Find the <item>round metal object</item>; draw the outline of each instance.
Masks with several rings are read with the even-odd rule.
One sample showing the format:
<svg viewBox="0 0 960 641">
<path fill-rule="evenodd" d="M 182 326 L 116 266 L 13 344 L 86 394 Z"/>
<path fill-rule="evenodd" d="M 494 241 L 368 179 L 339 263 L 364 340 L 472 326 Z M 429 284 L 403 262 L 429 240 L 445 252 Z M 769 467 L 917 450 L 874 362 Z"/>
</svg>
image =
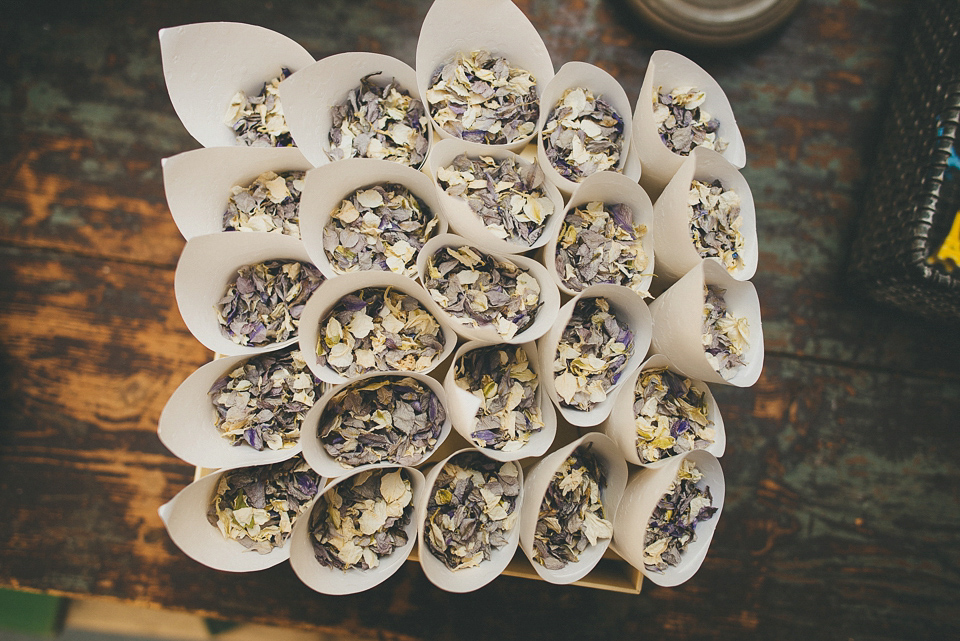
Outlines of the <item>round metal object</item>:
<svg viewBox="0 0 960 641">
<path fill-rule="evenodd" d="M 739 45 L 755 39 L 779 27 L 793 12 L 802 0 L 628 0 L 628 4 L 648 23 L 668 35 L 684 41 L 700 45 Z"/>
</svg>

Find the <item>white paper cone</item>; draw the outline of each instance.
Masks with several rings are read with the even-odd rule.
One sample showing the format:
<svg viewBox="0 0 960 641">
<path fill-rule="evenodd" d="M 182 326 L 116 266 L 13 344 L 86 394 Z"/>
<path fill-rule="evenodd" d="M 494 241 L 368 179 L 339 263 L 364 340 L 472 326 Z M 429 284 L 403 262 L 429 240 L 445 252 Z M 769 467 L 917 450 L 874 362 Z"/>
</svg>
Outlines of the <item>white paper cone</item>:
<svg viewBox="0 0 960 641">
<path fill-rule="evenodd" d="M 643 372 L 652 369 L 666 368 L 679 373 L 667 357 L 661 354 L 655 354 L 645 361 L 624 383 L 617 393 L 612 411 L 601 427 L 604 433 L 614 441 L 627 462 L 649 468 L 663 467 L 678 455 L 666 457 L 651 463 L 642 463 L 637 450 L 637 436 L 634 407 L 636 396 L 636 384 Z M 704 449 L 717 457 L 721 457 L 725 451 L 726 439 L 724 424 L 717 404 L 706 383 L 691 378 L 692 387 L 704 394 L 707 408 L 707 418 L 714 423 L 715 439 L 710 446 Z"/>
<path fill-rule="evenodd" d="M 301 234 L 305 248 L 315 264 L 328 279 L 339 275 L 331 263 L 323 247 L 323 230 L 331 220 L 332 213 L 339 208 L 342 201 L 359 189 L 387 183 L 401 184 L 422 201 L 438 221 L 431 235 L 445 234 L 447 230 L 447 222 L 433 182 L 424 173 L 398 163 L 382 160 L 353 158 L 331 163 L 308 172 L 301 201 Z"/>
<path fill-rule="evenodd" d="M 747 388 L 757 381 L 762 371 L 764 348 L 759 300 L 752 282 L 734 280 L 716 258 L 711 258 L 700 262 L 670 288 L 650 304 L 654 325 L 652 352 L 666 355 L 680 372 L 691 378 L 713 383 L 726 384 Z M 744 357 L 745 365 L 739 367 L 731 378 L 725 379 L 708 363 L 702 343 L 705 298 L 704 289 L 706 285 L 716 285 L 726 290 L 724 297 L 728 311 L 732 316 L 746 318 L 749 329 L 749 343 Z"/>
<path fill-rule="evenodd" d="M 595 97 L 609 104 L 623 120 L 624 129 L 623 133 L 620 159 L 616 166 L 617 171 L 623 173 L 635 183 L 640 179 L 640 167 L 633 164 L 628 165 L 630 154 L 629 150 L 633 136 L 633 121 L 631 105 L 625 91 L 616 79 L 601 68 L 585 62 L 569 62 L 564 64 L 543 91 L 541 98 L 541 106 L 540 119 L 538 124 L 537 149 L 539 164 L 550 181 L 556 185 L 565 196 L 569 196 L 580 184 L 561 175 L 550 162 L 546 154 L 542 130 L 551 114 L 561 100 L 566 90 L 580 87 L 591 91 Z"/>
<path fill-rule="evenodd" d="M 652 54 L 642 85 L 634 115 L 635 135 L 634 141 L 642 164 L 641 184 L 652 194 L 660 192 L 683 163 L 684 157 L 669 150 L 660 139 L 657 126 L 653 119 L 653 103 L 659 86 L 665 91 L 671 91 L 675 88 L 692 86 L 704 92 L 706 97 L 702 109 L 720 121 L 718 136 L 729 143 L 722 155 L 735 167 L 742 168 L 746 161 L 744 144 L 731 107 L 725 94 L 717 82 L 704 70 L 688 58 L 673 52 L 661 50 Z"/>
<path fill-rule="evenodd" d="M 528 442 L 518 450 L 507 452 L 484 446 L 473 441 L 471 434 L 476 430 L 477 412 L 480 407 L 480 400 L 473 394 L 460 387 L 456 382 L 455 375 L 458 361 L 467 353 L 477 348 L 498 344 L 478 341 L 471 341 L 462 345 L 455 353 L 443 382 L 452 423 L 455 430 L 465 439 L 490 458 L 500 461 L 511 461 L 543 455 L 553 442 L 557 430 L 556 414 L 552 404 L 543 390 L 542 376 L 539 370 L 539 360 L 534 341 L 519 346 L 526 352 L 529 367 L 538 377 L 538 384 L 535 394 L 536 402 L 541 410 L 541 417 L 544 425 L 541 430 L 530 435 Z"/>
<path fill-rule="evenodd" d="M 245 444 L 234 445 L 221 435 L 216 425 L 216 412 L 208 391 L 215 382 L 252 357 L 250 356 L 234 356 L 215 360 L 199 368 L 180 385 L 167 402 L 160 416 L 158 431 L 159 438 L 172 453 L 186 462 L 199 467 L 213 469 L 260 465 L 282 461 L 300 452 L 299 443 L 287 448 L 276 450 L 265 448 L 260 452 Z"/>
<path fill-rule="evenodd" d="M 433 370 L 455 350 L 457 340 L 456 334 L 445 318 L 437 314 L 428 293 L 414 280 L 391 272 L 371 271 L 362 271 L 342 275 L 325 281 L 314 293 L 307 303 L 301 316 L 300 329 L 300 349 L 303 357 L 314 374 L 324 382 L 338 384 L 353 379 L 343 376 L 327 365 L 322 365 L 318 362 L 317 347 L 320 334 L 320 324 L 344 296 L 365 288 L 391 288 L 416 298 L 426 310 L 432 314 L 439 324 L 444 348 L 442 352 L 435 357 L 432 366 L 418 373 L 425 374 Z"/>
<path fill-rule="evenodd" d="M 595 285 L 587 288 L 562 306 L 550 330 L 538 342 L 538 351 L 540 359 L 541 384 L 565 420 L 576 426 L 583 427 L 599 425 L 613 409 L 617 391 L 646 357 L 652 337 L 652 317 L 644 301 L 633 291 L 623 286 L 615 285 Z M 606 399 L 598 403 L 590 410 L 583 410 L 563 405 L 555 387 L 554 366 L 560 339 L 571 318 L 577 302 L 584 298 L 600 298 L 605 298 L 621 324 L 625 324 L 634 335 L 634 349 L 627 361 L 617 382 L 608 389 Z"/>
<path fill-rule="evenodd" d="M 594 201 L 600 201 L 609 205 L 624 204 L 629 206 L 633 214 L 632 221 L 634 225 L 646 225 L 647 231 L 642 238 L 641 244 L 649 262 L 645 271 L 648 275 L 640 281 L 641 290 L 646 291 L 650 288 L 655 266 L 655 243 L 653 235 L 653 206 L 648 195 L 636 181 L 624 175 L 612 172 L 600 172 L 588 177 L 577 186 L 563 212 L 563 219 L 571 211 L 578 207 Z M 561 292 L 569 296 L 575 296 L 578 292 L 566 286 L 557 270 L 557 247 L 562 226 L 559 226 L 544 247 L 542 261 Z"/>
<path fill-rule="evenodd" d="M 445 418 L 441 425 L 440 434 L 435 445 L 424 453 L 421 463 L 426 461 L 443 443 L 451 432 L 451 423 L 450 412 L 443 386 L 434 378 L 420 373 L 402 372 L 390 372 L 386 373 L 371 373 L 360 376 L 345 385 L 338 385 L 327 391 L 314 405 L 304 418 L 301 430 L 301 444 L 305 460 L 319 475 L 332 479 L 351 474 L 359 470 L 393 466 L 391 462 L 376 463 L 346 468 L 327 452 L 320 440 L 321 421 L 327 406 L 333 397 L 347 386 L 359 385 L 368 378 L 384 376 L 397 379 L 412 378 L 426 386 L 434 393 L 445 411 Z"/>
<path fill-rule="evenodd" d="M 459 450 L 433 467 L 427 475 L 425 485 L 426 489 L 425 498 L 418 506 L 416 517 L 418 529 L 418 558 L 425 575 L 436 586 L 449 592 L 462 593 L 476 590 L 491 582 L 502 573 L 513 558 L 519 543 L 520 523 L 518 518 L 512 529 L 506 533 L 507 543 L 500 548 L 491 550 L 489 559 L 476 566 L 455 571 L 450 570 L 443 561 L 434 556 L 426 542 L 425 522 L 427 514 L 427 504 L 435 491 L 434 486 L 444 466 L 453 459 L 464 453 L 478 452 L 494 460 L 489 451 L 470 448 Z M 515 463 L 521 488 L 514 507 L 518 514 L 522 513 L 524 493 L 523 486 L 523 471 L 519 463 Z"/>
<path fill-rule="evenodd" d="M 691 237 L 689 196 L 693 179 L 710 184 L 719 178 L 724 189 L 731 189 L 740 196 L 742 224 L 740 230 L 744 241 L 742 253 L 743 266 L 729 274 L 737 280 L 749 280 L 756 272 L 758 260 L 758 249 L 755 206 L 750 187 L 740 172 L 719 154 L 706 148 L 696 148 L 683 163 L 655 203 L 653 228 L 657 257 L 656 272 L 661 285 L 666 286 L 674 282 L 703 260 L 696 248 Z"/>
<path fill-rule="evenodd" d="M 716 457 L 703 449 L 669 459 L 668 464 L 658 468 L 638 469 L 631 472 L 617 515 L 612 546 L 615 552 L 657 585 L 668 587 L 683 583 L 695 574 L 704 560 L 722 512 L 725 494 L 725 483 L 722 469 Z M 661 572 L 647 570 L 643 562 L 644 541 L 647 525 L 657 504 L 676 477 L 681 463 L 688 457 L 704 475 L 697 487 L 709 486 L 716 512 L 711 519 L 698 523 L 696 527 L 696 541 L 690 542 L 680 556 L 680 563 Z"/>
<path fill-rule="evenodd" d="M 385 86 L 393 79 L 414 98 L 425 104 L 418 89 L 416 73 L 409 65 L 391 56 L 367 52 L 347 52 L 326 57 L 305 67 L 282 82 L 280 86 L 280 96 L 286 119 L 292 135 L 298 146 L 313 165 L 318 167 L 330 162 L 329 132 L 332 125 L 331 109 L 347 100 L 348 94 L 360 86 L 362 78 L 370 74 L 381 72 L 371 79 L 376 85 Z M 431 127 L 427 127 L 428 141 L 432 141 Z"/>
<path fill-rule="evenodd" d="M 247 187 L 264 172 L 305 171 L 313 167 L 296 147 L 269 148 L 265 147 L 216 147 L 192 150 L 162 160 L 164 184 L 168 205 L 175 222 L 185 239 L 189 240 L 196 236 L 223 232 L 223 217 L 234 186 Z"/>
<path fill-rule="evenodd" d="M 179 259 L 175 276 L 175 294 L 180 312 L 189 330 L 207 348 L 217 353 L 227 355 L 255 354 L 281 348 L 296 342 L 296 335 L 285 341 L 258 347 L 239 345 L 223 334 L 217 316 L 215 305 L 225 294 L 229 285 L 235 282 L 238 270 L 244 266 L 272 260 L 285 260 L 311 263 L 310 259 L 300 241 L 287 235 L 252 232 L 251 233 L 217 234 L 198 236 L 188 241 Z"/>
<path fill-rule="evenodd" d="M 526 471 L 524 486 L 525 499 L 520 521 L 520 545 L 535 570 L 543 580 L 556 584 L 569 584 L 586 576 L 596 566 L 612 539 L 598 540 L 597 545 L 589 546 L 581 553 L 577 562 L 568 563 L 563 569 L 549 570 L 535 560 L 534 536 L 540 510 L 546 491 L 556 472 L 567 458 L 579 447 L 592 444 L 592 451 L 605 469 L 607 482 L 606 487 L 601 489 L 601 499 L 605 518 L 612 521 L 616 532 L 615 516 L 627 481 L 627 465 L 614 444 L 608 437 L 599 433 L 590 433 L 547 456 Z"/>
<path fill-rule="evenodd" d="M 498 161 L 511 157 L 521 166 L 527 166 L 533 163 L 508 150 L 459 140 L 450 139 L 440 141 L 433 146 L 425 164 L 436 185 L 438 197 L 452 230 L 463 237 L 471 239 L 471 243 L 502 254 L 512 254 L 525 252 L 544 246 L 550 237 L 557 233 L 562 222 L 563 198 L 560 192 L 552 182 L 545 179 L 541 189 L 553 205 L 553 213 L 544 220 L 542 233 L 533 244 L 527 245 L 521 241 L 501 238 L 495 235 L 469 206 L 465 199 L 448 195 L 436 179 L 438 169 L 450 166 L 458 155 L 465 153 L 470 159 L 475 160 L 481 156 L 493 158 Z"/>
<path fill-rule="evenodd" d="M 321 502 L 315 501 L 310 510 L 302 515 L 293 530 L 289 547 L 291 565 L 300 580 L 312 589 L 323 594 L 336 595 L 354 594 L 375 587 L 393 575 L 409 557 L 417 538 L 416 514 L 419 506 L 426 501 L 424 476 L 418 470 L 404 467 L 411 483 L 413 496 L 413 512 L 410 521 L 404 529 L 408 539 L 406 544 L 397 548 L 389 555 L 381 558 L 377 567 L 366 570 L 355 568 L 345 571 L 321 565 L 316 559 L 313 547 L 313 539 L 310 529 L 314 510 Z M 358 469 L 329 483 L 323 490 L 324 495 L 341 483 L 363 470 Z M 385 469 L 397 469 L 399 466 L 385 466 Z"/>
<path fill-rule="evenodd" d="M 462 237 L 452 234 L 445 234 L 432 238 L 422 249 L 416 260 L 421 283 L 427 283 L 427 262 L 429 258 L 446 247 L 458 248 L 467 246 L 500 260 L 512 262 L 522 269 L 530 273 L 539 283 L 541 305 L 537 311 L 533 323 L 525 329 L 516 333 L 511 339 L 505 340 L 493 326 L 471 326 L 445 311 L 428 293 L 432 314 L 443 319 L 464 339 L 494 343 L 522 344 L 540 338 L 549 330 L 560 307 L 560 298 L 559 291 L 544 267 L 535 260 L 521 256 L 506 255 L 486 250 Z"/>
<path fill-rule="evenodd" d="M 186 555 L 202 564 L 214 569 L 230 572 L 247 572 L 260 570 L 275 566 L 289 559 L 291 546 L 289 537 L 283 545 L 266 554 L 247 549 L 237 541 L 224 537 L 218 527 L 207 520 L 207 511 L 215 496 L 220 479 L 229 469 L 201 477 L 182 490 L 171 500 L 159 508 L 159 514 L 172 540 Z M 298 523 L 308 512 L 297 518 Z"/>
<path fill-rule="evenodd" d="M 478 50 L 485 50 L 494 55 L 505 57 L 511 66 L 528 70 L 536 80 L 538 92 L 542 96 L 543 89 L 555 74 L 549 52 L 536 29 L 521 11 L 509 0 L 491 0 L 467 3 L 456 0 L 435 0 L 422 23 L 416 54 L 417 80 L 420 94 L 425 96 L 434 73 L 444 65 L 453 60 L 458 53 L 468 54 Z M 531 135 L 506 145 L 487 146 L 491 148 L 522 149 L 535 135 L 535 130 Z M 428 106 L 427 113 L 440 140 L 453 137 L 434 123 Z"/>
<path fill-rule="evenodd" d="M 251 97 L 258 95 L 265 83 L 281 75 L 281 68 L 294 72 L 313 63 L 314 59 L 303 47 L 285 36 L 265 28 L 242 23 L 214 22 L 193 24 L 163 29 L 159 33 L 163 71 L 172 104 L 185 128 L 204 147 L 237 146 L 235 132 L 222 121 L 236 91 L 242 91 Z"/>
</svg>

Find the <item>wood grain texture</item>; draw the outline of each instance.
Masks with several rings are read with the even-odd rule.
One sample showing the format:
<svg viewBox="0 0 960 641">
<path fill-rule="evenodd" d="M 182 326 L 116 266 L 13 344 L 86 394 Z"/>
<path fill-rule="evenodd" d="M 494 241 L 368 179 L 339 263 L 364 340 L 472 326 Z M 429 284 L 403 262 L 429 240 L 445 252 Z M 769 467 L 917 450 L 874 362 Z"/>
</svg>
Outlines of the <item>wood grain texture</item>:
<svg viewBox="0 0 960 641">
<path fill-rule="evenodd" d="M 211 355 L 187 333 L 173 299 L 173 269 L 183 243 L 166 209 L 159 159 L 197 146 L 176 118 L 164 88 L 156 33 L 159 28 L 209 20 L 249 21 L 287 34 L 318 57 L 349 50 L 379 51 L 413 62 L 418 30 L 430 0 L 400 3 L 366 0 L 313 3 L 113 1 L 90 4 L 45 2 L 0 24 L 0 146 L 0 514 L 0 585 L 76 595 L 91 594 L 231 619 L 381 635 L 385 639 L 587 638 L 921 638 L 960 635 L 958 550 L 960 526 L 957 429 L 960 425 L 960 333 L 863 301 L 843 283 L 845 258 L 861 202 L 908 11 L 898 0 L 808 0 L 784 30 L 750 47 L 724 52 L 681 49 L 713 73 L 733 103 L 748 149 L 747 177 L 757 203 L 761 259 L 755 282 L 762 302 L 767 353 L 765 373 L 753 389 L 714 388 L 728 431 L 726 507 L 704 567 L 690 583 L 670 590 L 647 584 L 637 597 L 502 578 L 471 596 L 453 596 L 433 589 L 414 565 L 362 597 L 324 598 L 302 586 L 287 565 L 241 577 L 209 570 L 185 557 L 166 536 L 155 510 L 191 480 L 193 470 L 165 450 L 154 433 L 159 412 L 176 385 Z M 545 39 L 557 67 L 569 60 L 592 61 L 614 74 L 634 100 L 652 50 L 675 47 L 649 32 L 618 0 L 517 0 Z"/>
</svg>

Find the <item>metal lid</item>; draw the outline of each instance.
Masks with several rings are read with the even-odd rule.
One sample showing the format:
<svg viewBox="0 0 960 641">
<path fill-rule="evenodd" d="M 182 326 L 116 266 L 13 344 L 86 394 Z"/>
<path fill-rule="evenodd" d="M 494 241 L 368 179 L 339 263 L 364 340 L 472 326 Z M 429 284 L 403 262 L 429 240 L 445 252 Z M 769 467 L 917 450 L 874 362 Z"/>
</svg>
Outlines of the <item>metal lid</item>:
<svg viewBox="0 0 960 641">
<path fill-rule="evenodd" d="M 801 0 L 628 0 L 630 4 L 645 21 L 670 36 L 699 45 L 732 45 L 741 44 L 759 37 L 773 30 L 789 17 Z"/>
</svg>

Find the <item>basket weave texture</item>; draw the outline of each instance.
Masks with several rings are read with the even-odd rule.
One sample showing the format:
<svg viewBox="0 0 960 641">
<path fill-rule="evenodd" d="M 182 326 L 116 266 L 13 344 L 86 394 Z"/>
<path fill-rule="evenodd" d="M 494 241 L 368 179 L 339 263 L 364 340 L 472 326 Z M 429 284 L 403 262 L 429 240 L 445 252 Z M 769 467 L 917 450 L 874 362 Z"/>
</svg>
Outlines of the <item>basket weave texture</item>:
<svg viewBox="0 0 960 641">
<path fill-rule="evenodd" d="M 948 274 L 941 266 L 927 264 L 927 257 L 936 253 L 960 204 L 960 175 L 947 176 L 947 160 L 960 128 L 960 0 L 925 0 L 915 5 L 918 11 L 902 57 L 902 67 L 892 86 L 890 109 L 877 153 L 877 163 L 869 178 L 860 225 L 852 249 L 848 275 L 851 285 L 874 299 L 929 318 L 960 322 L 960 269 Z"/>
</svg>

